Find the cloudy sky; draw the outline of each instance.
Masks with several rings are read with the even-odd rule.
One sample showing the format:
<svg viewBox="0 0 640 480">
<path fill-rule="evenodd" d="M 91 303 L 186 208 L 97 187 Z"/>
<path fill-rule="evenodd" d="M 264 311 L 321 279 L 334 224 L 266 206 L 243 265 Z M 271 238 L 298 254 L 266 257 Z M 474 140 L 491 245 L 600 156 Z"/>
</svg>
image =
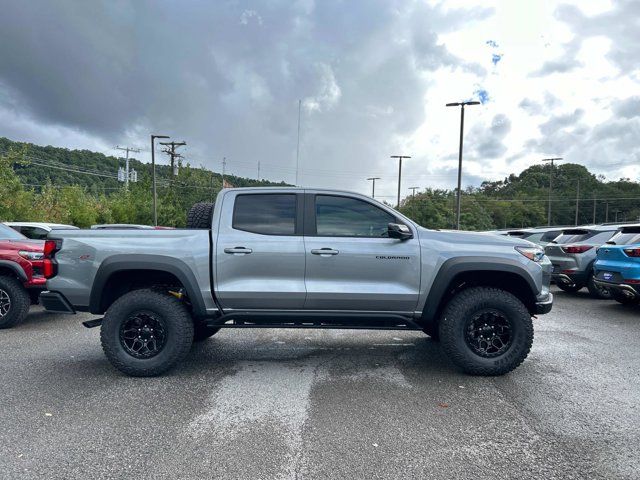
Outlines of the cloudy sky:
<svg viewBox="0 0 640 480">
<path fill-rule="evenodd" d="M 397 188 L 397 162 L 388 158 L 393 153 L 413 156 L 403 164 L 403 196 L 410 187 L 455 187 L 460 110 L 443 106 L 448 102 L 476 99 L 484 104 L 466 109 L 464 185 L 477 185 L 483 180 L 498 179 L 551 155 L 584 165 L 612 180 L 624 176 L 637 180 L 640 173 L 640 7 L 638 0 L 545 1 L 541 0 L 428 1 L 402 0 L 147 1 L 141 0 L 76 1 L 0 0 L 3 22 L 0 32 L 0 137 L 71 148 L 87 148 L 114 155 L 115 144 L 143 147 L 140 159 L 149 159 L 149 133 L 167 134 L 189 143 L 184 153 L 190 163 L 220 170 L 223 156 L 231 173 L 255 177 L 260 160 L 262 178 L 295 182 L 298 99 L 302 100 L 299 184 L 371 192 L 367 177 L 378 176 L 377 195 L 392 202 Z"/>
</svg>

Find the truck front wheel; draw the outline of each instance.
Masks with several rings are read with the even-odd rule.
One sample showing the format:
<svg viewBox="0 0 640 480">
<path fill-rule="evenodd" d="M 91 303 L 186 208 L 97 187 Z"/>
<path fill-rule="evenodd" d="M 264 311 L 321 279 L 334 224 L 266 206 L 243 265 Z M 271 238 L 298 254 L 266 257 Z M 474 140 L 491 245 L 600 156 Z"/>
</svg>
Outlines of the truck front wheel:
<svg viewBox="0 0 640 480">
<path fill-rule="evenodd" d="M 505 374 L 519 366 L 526 358 L 532 346 L 534 332 L 531 316 L 523 303 L 511 293 L 497 288 L 483 287 L 474 287 L 462 291 L 453 297 L 446 306 L 439 326 L 440 338 L 444 350 L 456 365 L 468 374 L 492 376 Z"/>
<path fill-rule="evenodd" d="M 192 318 L 185 305 L 176 298 L 153 290 L 145 289 L 130 292 L 116 300 L 106 312 L 101 329 L 101 343 L 107 357 L 114 367 L 128 375 L 145 377 L 158 375 L 168 370 L 185 358 L 189 351 L 194 337 L 194 330 Z"/>
<path fill-rule="evenodd" d="M 0 329 L 6 328 L 10 328 L 22 322 L 28 313 L 30 305 L 30 299 L 29 295 L 21 283 L 17 279 L 7 276 L 0 276 Z"/>
</svg>

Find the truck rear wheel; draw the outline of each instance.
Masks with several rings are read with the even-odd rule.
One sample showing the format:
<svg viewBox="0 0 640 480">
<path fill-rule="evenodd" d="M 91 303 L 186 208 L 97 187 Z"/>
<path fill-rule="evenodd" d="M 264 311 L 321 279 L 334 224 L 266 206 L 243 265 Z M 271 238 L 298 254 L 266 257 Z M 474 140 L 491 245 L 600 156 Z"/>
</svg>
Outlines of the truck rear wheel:
<svg viewBox="0 0 640 480">
<path fill-rule="evenodd" d="M 192 318 L 185 305 L 176 298 L 153 290 L 145 289 L 130 292 L 116 300 L 106 312 L 101 329 L 101 341 L 104 352 L 113 366 L 128 375 L 145 377 L 158 375 L 168 370 L 186 357 L 193 341 L 194 331 Z"/>
<path fill-rule="evenodd" d="M 492 376 L 505 374 L 519 366 L 526 358 L 532 346 L 534 332 L 531 316 L 523 303 L 511 293 L 497 288 L 481 287 L 474 287 L 462 291 L 453 297 L 445 308 L 440 324 L 440 340 L 444 350 L 455 364 L 468 374 Z"/>
<path fill-rule="evenodd" d="M 187 215 L 187 220 L 186 224 L 187 228 L 198 229 L 210 229 L 212 225 L 212 220 L 214 205 L 214 203 L 204 202 L 193 204 Z"/>
<path fill-rule="evenodd" d="M 28 313 L 30 305 L 30 298 L 28 293 L 21 283 L 16 279 L 9 276 L 0 276 L 0 329 L 10 328 L 22 322 Z"/>
</svg>

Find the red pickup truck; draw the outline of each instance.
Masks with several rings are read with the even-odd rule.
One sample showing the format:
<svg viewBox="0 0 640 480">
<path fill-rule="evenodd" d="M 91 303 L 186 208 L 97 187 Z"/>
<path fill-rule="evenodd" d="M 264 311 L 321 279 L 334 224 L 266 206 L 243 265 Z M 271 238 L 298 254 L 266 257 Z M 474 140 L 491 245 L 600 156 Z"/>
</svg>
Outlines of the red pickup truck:
<svg viewBox="0 0 640 480">
<path fill-rule="evenodd" d="M 39 294 L 45 287 L 46 277 L 46 268 L 53 268 L 44 261 L 44 248 L 45 242 L 41 240 L 31 240 L 7 226 L 0 223 L 0 329 L 13 327 L 22 321 L 26 316 L 32 303 L 37 303 Z"/>
</svg>

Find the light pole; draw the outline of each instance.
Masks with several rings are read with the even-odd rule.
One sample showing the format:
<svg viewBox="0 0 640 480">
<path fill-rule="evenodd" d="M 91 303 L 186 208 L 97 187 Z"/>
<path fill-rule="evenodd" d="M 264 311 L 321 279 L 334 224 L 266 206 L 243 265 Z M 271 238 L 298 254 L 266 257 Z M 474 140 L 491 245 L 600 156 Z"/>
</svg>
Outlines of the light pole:
<svg viewBox="0 0 640 480">
<path fill-rule="evenodd" d="M 397 194 L 397 205 L 396 209 L 400 207 L 401 182 L 402 164 L 402 160 L 411 158 L 411 156 L 401 155 L 393 155 L 389 157 L 392 158 L 397 158 L 399 161 L 398 187 Z"/>
<path fill-rule="evenodd" d="M 381 178 L 379 177 L 371 177 L 367 178 L 368 181 L 372 181 L 372 198 L 375 199 L 375 182 Z"/>
<path fill-rule="evenodd" d="M 550 162 L 549 186 L 548 205 L 548 226 L 551 226 L 551 215 L 552 191 L 553 171 L 554 161 L 559 161 L 563 159 L 560 157 L 556 157 L 552 158 L 546 158 L 541 160 L 544 162 Z"/>
<path fill-rule="evenodd" d="M 156 183 L 155 160 L 155 139 L 160 138 L 167 139 L 171 137 L 164 135 L 151 135 L 151 147 L 152 169 L 152 178 L 153 212 L 153 216 L 154 226 L 157 226 L 157 202 Z"/>
<path fill-rule="evenodd" d="M 460 230 L 461 195 L 461 187 L 462 165 L 463 140 L 464 120 L 464 116 L 465 106 L 470 105 L 479 105 L 480 101 L 467 101 L 465 102 L 455 102 L 446 104 L 447 107 L 461 106 L 460 134 L 459 147 L 459 161 L 458 170 L 457 187 L 456 210 L 456 229 Z"/>
</svg>

